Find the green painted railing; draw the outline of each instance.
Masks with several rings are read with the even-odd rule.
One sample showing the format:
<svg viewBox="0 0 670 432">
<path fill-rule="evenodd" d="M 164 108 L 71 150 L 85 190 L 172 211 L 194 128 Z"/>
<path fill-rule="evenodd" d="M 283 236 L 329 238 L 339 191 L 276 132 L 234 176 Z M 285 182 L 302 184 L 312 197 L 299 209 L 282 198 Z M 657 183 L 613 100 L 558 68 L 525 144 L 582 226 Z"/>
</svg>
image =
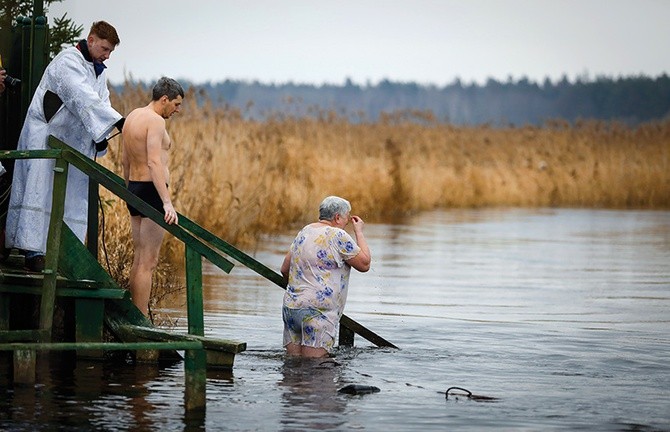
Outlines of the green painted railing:
<svg viewBox="0 0 670 432">
<path fill-rule="evenodd" d="M 247 254 L 221 239 L 182 214 L 178 214 L 178 225 L 171 225 L 164 222 L 163 214 L 129 191 L 121 177 L 78 152 L 54 137 L 50 137 L 48 143 L 52 150 L 12 151 L 0 151 L 0 159 L 41 158 L 56 158 L 54 185 L 54 197 L 47 251 L 45 277 L 45 288 L 42 305 L 52 309 L 56 286 L 56 271 L 58 263 L 58 253 L 51 253 L 60 238 L 60 232 L 50 232 L 61 227 L 68 164 L 73 165 L 94 181 L 137 209 L 185 244 L 188 334 L 204 336 L 204 316 L 202 286 L 202 256 L 225 272 L 230 273 L 234 265 L 224 254 L 242 264 L 281 288 L 286 288 L 282 276 Z M 340 344 L 353 344 L 353 334 L 357 334 L 379 347 L 397 347 L 388 341 L 344 314 L 341 319 Z M 52 312 L 50 317 L 43 317 L 40 328 L 51 330 Z"/>
</svg>

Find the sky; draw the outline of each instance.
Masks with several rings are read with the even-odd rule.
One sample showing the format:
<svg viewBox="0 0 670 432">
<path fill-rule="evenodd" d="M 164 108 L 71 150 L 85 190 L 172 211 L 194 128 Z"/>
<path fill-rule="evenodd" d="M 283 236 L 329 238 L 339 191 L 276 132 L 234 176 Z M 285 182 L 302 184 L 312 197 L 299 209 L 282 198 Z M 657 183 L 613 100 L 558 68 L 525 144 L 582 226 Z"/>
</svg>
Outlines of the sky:
<svg viewBox="0 0 670 432">
<path fill-rule="evenodd" d="M 540 83 L 547 78 L 555 82 L 565 76 L 570 80 L 644 75 L 654 77 L 670 72 L 670 0 L 268 0 L 64 0 L 49 7 L 48 22 L 65 14 L 84 27 L 84 37 L 95 20 L 106 20 L 117 28 L 121 42 L 107 62 L 109 82 L 117 84 L 127 79 L 148 81 L 167 76 L 197 84 L 230 80 L 258 81 L 269 84 L 343 84 L 347 78 L 360 85 L 374 85 L 382 80 L 444 86 L 459 78 L 463 84 L 484 83 L 490 78 L 503 81 L 525 78 Z"/>
</svg>

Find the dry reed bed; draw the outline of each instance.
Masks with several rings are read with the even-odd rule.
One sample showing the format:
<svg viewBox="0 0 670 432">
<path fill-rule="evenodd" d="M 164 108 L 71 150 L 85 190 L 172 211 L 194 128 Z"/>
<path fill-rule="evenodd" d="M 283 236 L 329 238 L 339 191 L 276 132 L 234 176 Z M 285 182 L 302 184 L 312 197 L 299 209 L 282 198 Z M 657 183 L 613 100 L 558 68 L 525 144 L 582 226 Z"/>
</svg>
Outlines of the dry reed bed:
<svg viewBox="0 0 670 432">
<path fill-rule="evenodd" d="M 170 152 L 171 192 L 176 209 L 233 244 L 247 246 L 260 234 L 289 230 L 316 218 L 318 202 L 330 193 L 350 199 L 355 212 L 369 222 L 389 220 L 395 216 L 438 208 L 500 206 L 545 207 L 670 208 L 670 120 L 631 128 L 618 123 L 582 122 L 574 126 L 555 121 L 543 127 L 501 128 L 456 126 L 435 122 L 426 114 L 408 113 L 387 116 L 376 123 L 354 124 L 328 112 L 320 113 L 318 119 L 271 118 L 265 121 L 244 120 L 238 110 L 196 105 L 193 91 L 187 95 L 182 113 L 167 122 L 173 145 Z M 108 253 L 115 262 L 117 279 L 125 281 L 132 254 L 128 216 L 124 204 L 104 190 Z M 124 114 L 149 102 L 147 96 L 136 88 L 128 88 L 123 93 L 113 95 L 113 105 Z M 121 175 L 120 140 L 114 139 L 102 163 Z M 168 238 L 163 255 L 178 263 L 183 250 L 176 240 Z"/>
</svg>

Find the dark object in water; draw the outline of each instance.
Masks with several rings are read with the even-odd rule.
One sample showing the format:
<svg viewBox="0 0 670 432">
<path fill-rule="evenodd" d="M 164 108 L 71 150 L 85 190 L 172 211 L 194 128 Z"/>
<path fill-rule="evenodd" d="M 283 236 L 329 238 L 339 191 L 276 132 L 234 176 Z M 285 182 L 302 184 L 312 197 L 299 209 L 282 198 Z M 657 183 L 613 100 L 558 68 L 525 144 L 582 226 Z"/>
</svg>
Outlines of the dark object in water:
<svg viewBox="0 0 670 432">
<path fill-rule="evenodd" d="M 467 394 L 461 394 L 457 393 L 452 395 L 458 399 L 457 395 L 458 396 L 464 396 L 472 400 L 483 402 L 493 402 L 498 401 L 498 398 L 486 396 L 472 394 L 469 390 L 459 387 L 451 387 L 446 390 L 445 395 L 445 399 L 448 399 L 450 390 L 461 390 Z"/>
<path fill-rule="evenodd" d="M 378 387 L 365 385 L 354 384 L 350 384 L 346 386 L 339 389 L 337 393 L 342 393 L 354 395 L 360 395 L 380 392 L 380 389 Z"/>
</svg>

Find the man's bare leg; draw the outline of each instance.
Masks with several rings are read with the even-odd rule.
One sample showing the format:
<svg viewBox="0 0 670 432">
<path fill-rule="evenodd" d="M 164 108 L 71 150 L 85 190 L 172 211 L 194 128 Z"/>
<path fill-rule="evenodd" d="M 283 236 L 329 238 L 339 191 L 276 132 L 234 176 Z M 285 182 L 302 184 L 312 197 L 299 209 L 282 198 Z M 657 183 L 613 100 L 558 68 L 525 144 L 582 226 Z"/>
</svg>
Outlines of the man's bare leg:
<svg viewBox="0 0 670 432">
<path fill-rule="evenodd" d="M 162 227 L 149 219 L 138 216 L 131 216 L 131 222 L 132 234 L 134 246 L 134 254 L 133 263 L 130 274 L 130 288 L 132 301 L 145 316 L 149 316 L 148 307 L 151 291 L 152 274 L 157 265 L 159 256 L 160 249 L 165 232 Z"/>
</svg>

